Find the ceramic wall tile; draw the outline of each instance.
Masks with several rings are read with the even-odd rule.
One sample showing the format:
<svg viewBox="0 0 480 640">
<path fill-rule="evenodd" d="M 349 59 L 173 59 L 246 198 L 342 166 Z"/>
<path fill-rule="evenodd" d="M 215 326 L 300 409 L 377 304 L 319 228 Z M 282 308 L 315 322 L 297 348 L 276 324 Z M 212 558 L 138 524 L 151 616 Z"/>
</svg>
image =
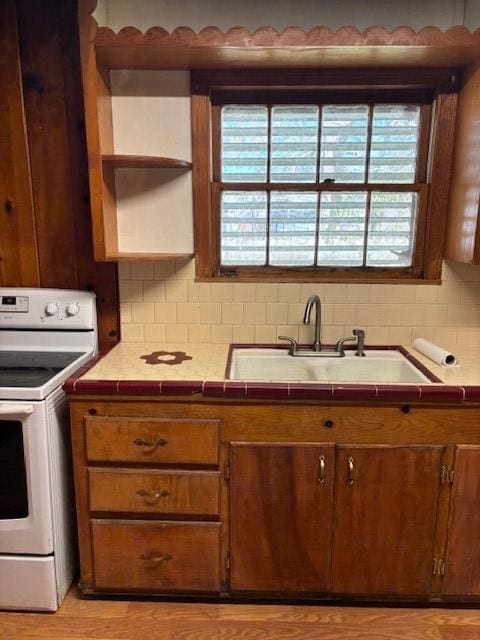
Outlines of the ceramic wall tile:
<svg viewBox="0 0 480 640">
<path fill-rule="evenodd" d="M 188 301 L 188 281 L 184 280 L 166 280 L 166 300 L 173 302 L 184 302 Z"/>
<path fill-rule="evenodd" d="M 120 301 L 143 301 L 143 296 L 142 281 L 123 280 L 119 280 L 119 285 Z"/>
<path fill-rule="evenodd" d="M 147 342 L 166 342 L 166 326 L 161 324 L 149 324 L 144 326 L 144 337 Z"/>
<path fill-rule="evenodd" d="M 132 262 L 131 265 L 131 272 L 130 276 L 132 280 L 153 280 L 154 274 L 154 263 L 150 262 Z"/>
<path fill-rule="evenodd" d="M 241 303 L 227 302 L 221 304 L 222 314 L 222 323 L 231 324 L 243 324 L 244 318 L 244 305 Z"/>
<path fill-rule="evenodd" d="M 154 303 L 144 302 L 136 302 L 132 304 L 132 323 L 153 323 L 155 320 L 154 307 Z"/>
<path fill-rule="evenodd" d="M 408 343 L 417 336 L 442 343 L 474 344 L 480 333 L 480 280 L 475 267 L 459 267 L 454 263 L 444 263 L 444 282 L 440 285 L 413 285 L 309 283 L 271 283 L 195 282 L 194 277 L 194 260 L 171 263 L 120 263 L 119 268 L 121 304 L 122 337 L 124 341 L 139 341 L 142 336 L 169 342 L 192 342 L 196 340 L 221 344 L 228 342 L 276 342 L 278 335 L 288 335 L 308 344 L 314 340 L 314 310 L 309 326 L 302 323 L 307 297 L 318 294 L 322 301 L 322 340 L 333 343 L 351 333 L 353 328 L 365 328 L 368 343 Z"/>
<path fill-rule="evenodd" d="M 233 285 L 229 283 L 214 283 L 211 287 L 211 300 L 214 302 L 231 302 L 233 299 Z"/>
<path fill-rule="evenodd" d="M 236 343 L 254 343 L 255 339 L 255 327 L 252 325 L 235 325 L 232 332 L 233 342 Z"/>
<path fill-rule="evenodd" d="M 289 305 L 285 303 L 266 303 L 266 325 L 272 325 L 285 324 L 289 321 L 288 319 Z"/>
<path fill-rule="evenodd" d="M 255 298 L 257 302 L 277 302 L 278 298 L 278 284 L 270 283 L 259 283 L 255 285 Z"/>
<path fill-rule="evenodd" d="M 255 284 L 245 283 L 236 283 L 233 288 L 233 301 L 238 302 L 254 302 L 256 298 L 256 289 Z"/>
<path fill-rule="evenodd" d="M 266 320 L 266 308 L 265 304 L 261 303 L 244 303 L 244 321 L 249 324 L 259 325 L 260 324 L 265 324 Z"/>
<path fill-rule="evenodd" d="M 143 282 L 143 302 L 161 302 L 165 301 L 165 281 L 147 280 Z"/>
<path fill-rule="evenodd" d="M 165 326 L 166 332 L 166 339 L 167 343 L 186 343 L 188 340 L 188 329 L 187 325 L 177 324 L 169 324 Z"/>
<path fill-rule="evenodd" d="M 221 303 L 203 303 L 199 304 L 200 314 L 200 320 L 199 320 L 201 324 L 220 324 L 222 320 L 222 307 Z"/>
<path fill-rule="evenodd" d="M 292 283 L 280 283 L 278 286 L 278 302 L 295 303 L 299 302 L 302 300 L 301 296 L 302 288 L 300 284 Z"/>
<path fill-rule="evenodd" d="M 212 343 L 217 344 L 231 344 L 233 337 L 232 325 L 225 325 L 221 324 L 219 325 L 211 325 L 211 339 Z"/>
</svg>

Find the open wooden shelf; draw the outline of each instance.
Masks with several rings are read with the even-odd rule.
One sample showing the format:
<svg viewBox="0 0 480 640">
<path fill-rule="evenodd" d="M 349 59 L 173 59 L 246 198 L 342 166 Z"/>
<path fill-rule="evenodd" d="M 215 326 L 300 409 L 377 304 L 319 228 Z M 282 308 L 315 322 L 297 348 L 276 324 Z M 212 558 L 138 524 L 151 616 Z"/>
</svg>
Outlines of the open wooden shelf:
<svg viewBox="0 0 480 640">
<path fill-rule="evenodd" d="M 157 261 L 169 261 L 176 260 L 183 261 L 190 260 L 195 255 L 192 253 L 138 253 L 119 252 L 119 253 L 105 256 L 106 261 L 118 262 L 125 261 L 133 262 L 134 261 L 140 262 Z"/>
<path fill-rule="evenodd" d="M 430 26 L 417 31 L 406 25 L 390 31 L 384 27 L 372 26 L 362 31 L 355 27 L 347 26 L 335 30 L 322 26 L 307 30 L 297 27 L 289 27 L 280 32 L 268 25 L 252 32 L 240 26 L 224 31 L 216 27 L 206 27 L 198 33 L 187 27 L 180 27 L 170 32 L 160 27 L 152 27 L 143 33 L 135 27 L 127 26 L 116 33 L 108 27 L 98 28 L 93 39 L 98 62 L 107 69 L 183 69 L 249 67 L 265 68 L 282 67 L 310 68 L 319 66 L 333 68 L 344 67 L 464 67 L 479 59 L 480 52 L 480 28 L 473 32 L 462 26 L 456 26 L 444 31 L 437 27 Z"/>
<path fill-rule="evenodd" d="M 188 161 L 164 157 L 132 155 L 104 155 L 102 157 L 102 165 L 116 168 L 148 168 L 171 169 L 181 169 L 188 170 L 192 168 L 192 163 Z"/>
</svg>

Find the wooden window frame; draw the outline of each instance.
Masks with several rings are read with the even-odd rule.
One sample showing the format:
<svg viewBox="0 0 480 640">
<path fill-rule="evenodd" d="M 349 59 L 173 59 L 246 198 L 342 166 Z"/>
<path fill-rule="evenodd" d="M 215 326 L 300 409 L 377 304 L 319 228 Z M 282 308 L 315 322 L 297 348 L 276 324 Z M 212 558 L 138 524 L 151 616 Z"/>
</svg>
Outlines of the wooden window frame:
<svg viewBox="0 0 480 640">
<path fill-rule="evenodd" d="M 440 282 L 454 140 L 457 91 L 455 75 L 450 69 L 291 70 L 202 70 L 192 71 L 192 125 L 193 193 L 195 232 L 196 275 L 197 280 L 301 282 L 369 282 L 436 283 Z M 226 101 L 252 103 L 253 94 L 258 105 L 262 96 L 277 104 L 283 100 L 292 104 L 294 93 L 302 90 L 302 102 L 318 103 L 319 92 L 329 97 L 320 100 L 341 103 L 365 101 L 372 102 L 421 103 L 421 133 L 415 183 L 392 185 L 391 191 L 417 191 L 419 195 L 416 238 L 412 266 L 407 268 L 314 266 L 310 267 L 243 266 L 220 267 L 220 192 L 225 185 L 220 182 L 220 104 Z M 372 191 L 376 185 L 363 183 L 323 184 L 302 183 L 300 187 L 313 191 Z M 239 183 L 235 186 L 228 182 L 228 188 L 266 190 L 282 188 L 299 191 L 297 183 Z M 389 189 L 382 183 L 381 190 Z"/>
</svg>

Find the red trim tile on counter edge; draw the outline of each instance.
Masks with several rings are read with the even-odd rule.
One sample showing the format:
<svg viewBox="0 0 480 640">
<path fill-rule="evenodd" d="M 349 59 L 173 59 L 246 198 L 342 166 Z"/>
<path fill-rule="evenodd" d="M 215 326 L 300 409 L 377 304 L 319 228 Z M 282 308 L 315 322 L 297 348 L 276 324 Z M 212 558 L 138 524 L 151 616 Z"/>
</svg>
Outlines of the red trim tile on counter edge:
<svg viewBox="0 0 480 640">
<path fill-rule="evenodd" d="M 423 385 L 349 384 L 336 384 L 293 382 L 252 382 L 227 380 L 223 381 L 183 381 L 167 380 L 161 381 L 119 380 L 86 380 L 73 377 L 66 381 L 63 388 L 68 393 L 86 393 L 94 395 L 106 394 L 160 396 L 166 395 L 211 397 L 252 400 L 258 399 L 285 400 L 301 400 L 347 402 L 370 402 L 375 401 L 381 403 L 414 402 L 460 404 L 465 402 L 480 403 L 480 386 Z"/>
<path fill-rule="evenodd" d="M 99 361 L 103 358 L 103 354 L 99 354 L 94 357 L 86 364 L 75 371 L 64 383 L 62 387 L 65 392 L 70 393 L 77 391 L 76 384 L 79 379 Z"/>
</svg>

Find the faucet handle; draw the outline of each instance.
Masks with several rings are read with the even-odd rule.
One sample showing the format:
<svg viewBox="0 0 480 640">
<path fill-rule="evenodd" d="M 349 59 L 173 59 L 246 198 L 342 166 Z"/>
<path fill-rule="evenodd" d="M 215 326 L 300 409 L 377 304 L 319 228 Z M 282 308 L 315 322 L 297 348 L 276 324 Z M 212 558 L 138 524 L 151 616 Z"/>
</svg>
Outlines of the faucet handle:
<svg viewBox="0 0 480 640">
<path fill-rule="evenodd" d="M 299 346 L 296 340 L 290 337 L 286 336 L 278 336 L 278 340 L 283 340 L 288 341 L 290 345 L 289 350 L 289 354 L 291 355 L 295 354 L 298 350 Z"/>
<path fill-rule="evenodd" d="M 357 339 L 357 349 L 355 355 L 357 356 L 364 357 L 365 355 L 364 349 L 365 335 L 365 331 L 362 329 L 355 329 L 353 330 L 353 334 Z"/>
<path fill-rule="evenodd" d="M 356 340 L 354 339 L 356 338 L 352 336 L 350 337 L 346 337 L 337 341 L 335 348 L 335 351 L 339 353 L 341 357 L 345 356 L 345 351 L 343 345 L 347 342 Z"/>
</svg>

